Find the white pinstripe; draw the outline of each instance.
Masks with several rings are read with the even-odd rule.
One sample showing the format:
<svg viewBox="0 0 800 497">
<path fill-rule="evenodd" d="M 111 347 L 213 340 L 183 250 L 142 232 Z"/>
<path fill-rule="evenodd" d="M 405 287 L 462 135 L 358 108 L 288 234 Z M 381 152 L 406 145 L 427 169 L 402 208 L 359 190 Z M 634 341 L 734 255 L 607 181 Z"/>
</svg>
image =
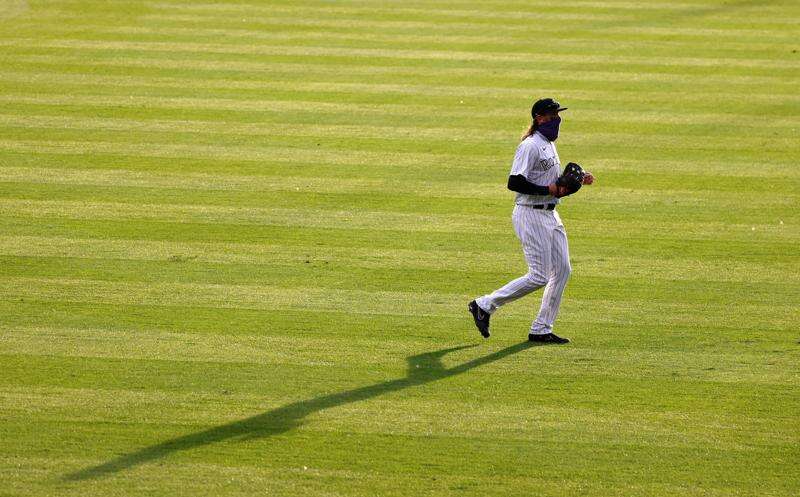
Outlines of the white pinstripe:
<svg viewBox="0 0 800 497">
<path fill-rule="evenodd" d="M 539 313 L 531 325 L 530 334 L 550 334 L 559 309 L 562 295 L 571 271 L 566 233 L 558 212 L 532 208 L 526 205 L 516 205 L 512 215 L 512 220 L 515 231 L 522 244 L 523 251 L 529 270 L 527 274 L 510 282 L 493 293 L 476 299 L 476 303 L 485 311 L 491 314 L 504 304 L 520 298 L 544 286 L 545 288 Z"/>
</svg>

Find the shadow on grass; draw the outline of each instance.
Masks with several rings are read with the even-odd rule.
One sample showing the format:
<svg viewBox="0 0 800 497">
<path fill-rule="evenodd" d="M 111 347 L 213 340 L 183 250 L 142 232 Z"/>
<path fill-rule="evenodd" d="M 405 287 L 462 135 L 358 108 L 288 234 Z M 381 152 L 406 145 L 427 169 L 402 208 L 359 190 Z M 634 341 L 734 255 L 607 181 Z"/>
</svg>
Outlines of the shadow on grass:
<svg viewBox="0 0 800 497">
<path fill-rule="evenodd" d="M 476 346 L 468 345 L 449 348 L 408 357 L 408 372 L 407 377 L 296 402 L 238 421 L 179 437 L 120 456 L 105 463 L 65 475 L 61 481 L 76 481 L 95 478 L 125 470 L 144 463 L 165 457 L 174 452 L 183 451 L 226 440 L 236 439 L 241 440 L 268 437 L 286 432 L 301 425 L 307 415 L 327 409 L 376 397 L 384 394 L 429 383 L 461 374 L 479 366 L 493 362 L 534 346 L 526 341 L 450 368 L 444 368 L 440 359 L 448 353 Z"/>
</svg>

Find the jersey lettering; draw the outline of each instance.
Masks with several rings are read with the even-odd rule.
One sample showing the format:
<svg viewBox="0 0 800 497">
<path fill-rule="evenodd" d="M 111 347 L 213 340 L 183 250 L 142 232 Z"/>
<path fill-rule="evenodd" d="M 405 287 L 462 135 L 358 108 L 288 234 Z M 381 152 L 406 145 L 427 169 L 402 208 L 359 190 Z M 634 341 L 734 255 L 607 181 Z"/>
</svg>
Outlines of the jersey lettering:
<svg viewBox="0 0 800 497">
<path fill-rule="evenodd" d="M 540 159 L 538 164 L 539 168 L 543 171 L 546 171 L 556 165 L 556 162 L 554 157 L 550 157 L 548 158 L 544 158 Z"/>
</svg>

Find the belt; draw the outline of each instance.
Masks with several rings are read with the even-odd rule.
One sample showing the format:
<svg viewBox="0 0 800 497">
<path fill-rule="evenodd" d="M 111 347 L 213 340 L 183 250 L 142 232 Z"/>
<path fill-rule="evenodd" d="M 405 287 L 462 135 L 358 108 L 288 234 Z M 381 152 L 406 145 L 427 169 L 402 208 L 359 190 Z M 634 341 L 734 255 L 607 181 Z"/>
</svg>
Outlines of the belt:
<svg viewBox="0 0 800 497">
<path fill-rule="evenodd" d="M 535 209 L 540 209 L 553 210 L 556 206 L 556 204 L 552 203 L 550 204 L 541 204 L 533 205 L 529 206 Z"/>
</svg>

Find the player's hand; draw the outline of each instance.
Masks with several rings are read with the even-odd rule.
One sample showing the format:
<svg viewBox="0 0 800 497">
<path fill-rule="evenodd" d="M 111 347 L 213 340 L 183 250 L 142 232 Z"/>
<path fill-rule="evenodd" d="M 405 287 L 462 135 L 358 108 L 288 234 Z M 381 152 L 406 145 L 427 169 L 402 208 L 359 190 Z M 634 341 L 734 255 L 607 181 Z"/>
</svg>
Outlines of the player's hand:
<svg viewBox="0 0 800 497">
<path fill-rule="evenodd" d="M 593 184 L 595 178 L 594 177 L 591 172 L 585 171 L 582 183 L 585 185 L 589 185 Z"/>
<path fill-rule="evenodd" d="M 563 197 L 569 194 L 567 188 L 563 186 L 558 185 L 555 183 L 548 185 L 549 194 L 557 198 Z"/>
</svg>

